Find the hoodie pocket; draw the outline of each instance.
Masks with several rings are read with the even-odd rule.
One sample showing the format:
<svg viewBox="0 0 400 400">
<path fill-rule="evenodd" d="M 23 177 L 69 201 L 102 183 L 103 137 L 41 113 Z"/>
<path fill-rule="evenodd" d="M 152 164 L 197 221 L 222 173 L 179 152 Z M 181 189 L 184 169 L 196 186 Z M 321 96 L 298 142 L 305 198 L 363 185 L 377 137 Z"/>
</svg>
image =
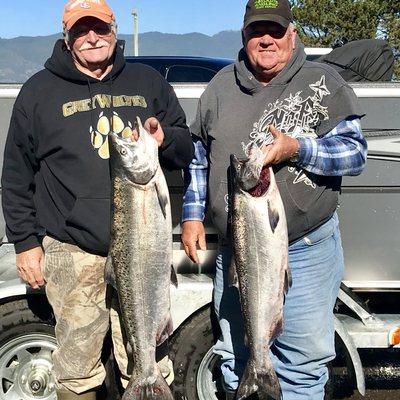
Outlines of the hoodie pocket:
<svg viewBox="0 0 400 400">
<path fill-rule="evenodd" d="M 107 198 L 77 198 L 73 208 L 67 217 L 65 222 L 66 226 L 66 230 L 79 247 L 97 254 L 105 254 L 108 252 L 110 231 L 110 200 Z"/>
</svg>

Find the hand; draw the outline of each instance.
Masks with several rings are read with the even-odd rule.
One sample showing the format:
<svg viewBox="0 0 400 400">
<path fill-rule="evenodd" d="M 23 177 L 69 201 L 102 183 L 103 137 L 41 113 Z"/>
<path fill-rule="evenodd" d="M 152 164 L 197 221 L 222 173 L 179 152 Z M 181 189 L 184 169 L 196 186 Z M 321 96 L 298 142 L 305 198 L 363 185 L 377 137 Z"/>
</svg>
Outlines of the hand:
<svg viewBox="0 0 400 400">
<path fill-rule="evenodd" d="M 32 288 L 37 289 L 45 284 L 45 281 L 42 272 L 42 268 L 44 264 L 44 253 L 42 247 L 35 247 L 35 248 L 28 250 L 16 255 L 16 264 L 19 275 L 21 279 L 29 284 Z"/>
<path fill-rule="evenodd" d="M 164 133 L 162 128 L 158 120 L 154 117 L 149 117 L 145 122 L 143 126 L 154 138 L 157 142 L 159 148 L 163 144 L 164 138 Z"/>
<path fill-rule="evenodd" d="M 197 252 L 197 243 L 200 250 L 206 250 L 206 246 L 205 231 L 203 222 L 201 221 L 191 220 L 193 221 L 185 221 L 182 225 L 182 233 L 181 237 L 185 252 L 190 259 L 195 263 L 199 264 L 199 260 Z"/>
<path fill-rule="evenodd" d="M 275 140 L 272 145 L 264 146 L 261 149 L 266 155 L 264 162 L 264 166 L 274 164 L 278 164 L 289 159 L 295 155 L 299 149 L 299 144 L 298 140 L 286 135 L 278 130 L 271 124 L 269 129 Z"/>
</svg>

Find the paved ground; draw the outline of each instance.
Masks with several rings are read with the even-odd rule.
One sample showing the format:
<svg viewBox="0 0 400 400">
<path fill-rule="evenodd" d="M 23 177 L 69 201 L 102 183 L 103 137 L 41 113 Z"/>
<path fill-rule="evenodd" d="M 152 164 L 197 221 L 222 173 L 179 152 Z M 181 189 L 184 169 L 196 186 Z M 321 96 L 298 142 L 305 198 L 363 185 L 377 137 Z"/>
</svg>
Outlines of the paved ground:
<svg viewBox="0 0 400 400">
<path fill-rule="evenodd" d="M 358 392 L 351 389 L 354 385 L 351 380 L 346 371 L 339 363 L 333 367 L 334 377 L 334 389 L 333 387 L 334 400 L 400 400 L 400 349 L 393 349 L 391 350 L 368 352 L 361 352 L 361 356 L 362 362 L 365 367 L 364 372 L 366 376 L 366 387 L 367 389 L 365 397 L 361 396 Z M 101 400 L 115 400 L 120 398 L 115 393 L 106 395 L 104 392 L 97 397 Z M 115 389 L 115 377 L 112 375 L 109 385 Z"/>
<path fill-rule="evenodd" d="M 361 356 L 362 362 L 365 367 L 364 372 L 366 376 L 366 387 L 367 389 L 365 397 L 361 396 L 356 390 L 353 394 L 349 389 L 350 385 L 350 378 L 345 374 L 341 368 L 334 368 L 335 373 L 334 390 L 334 399 L 337 400 L 396 400 L 400 399 L 400 349 L 390 349 L 392 350 L 370 351 L 361 352 Z"/>
</svg>

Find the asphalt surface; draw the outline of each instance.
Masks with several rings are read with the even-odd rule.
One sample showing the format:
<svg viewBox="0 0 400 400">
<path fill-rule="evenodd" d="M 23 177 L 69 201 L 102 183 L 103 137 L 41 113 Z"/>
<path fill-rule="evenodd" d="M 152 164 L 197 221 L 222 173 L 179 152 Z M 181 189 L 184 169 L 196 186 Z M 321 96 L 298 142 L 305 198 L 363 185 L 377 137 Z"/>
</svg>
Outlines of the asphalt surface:
<svg viewBox="0 0 400 400">
<path fill-rule="evenodd" d="M 341 400 L 345 399 L 350 400 L 396 400 L 400 399 L 400 349 L 386 349 L 388 350 L 360 351 L 360 356 L 363 364 L 366 381 L 366 393 L 365 397 L 361 396 L 356 389 L 354 392 L 351 388 L 354 387 L 351 376 L 346 373 L 343 368 L 337 366 L 333 368 L 334 374 L 334 400 Z"/>
<path fill-rule="evenodd" d="M 400 400 L 400 349 L 387 349 L 389 350 L 369 351 L 360 351 L 360 355 L 364 370 L 366 381 L 366 393 L 365 397 L 361 396 L 356 389 L 354 391 L 355 384 L 351 376 L 347 372 L 347 368 L 343 368 L 344 360 L 337 360 L 332 369 L 333 375 L 333 400 Z M 117 394 L 118 379 L 114 375 L 114 368 L 108 365 L 108 382 L 105 383 L 109 388 L 108 392 L 104 386 L 103 393 L 99 393 L 98 399 L 103 400 L 119 400 L 120 398 Z M 105 364 L 113 363 L 112 358 Z"/>
</svg>

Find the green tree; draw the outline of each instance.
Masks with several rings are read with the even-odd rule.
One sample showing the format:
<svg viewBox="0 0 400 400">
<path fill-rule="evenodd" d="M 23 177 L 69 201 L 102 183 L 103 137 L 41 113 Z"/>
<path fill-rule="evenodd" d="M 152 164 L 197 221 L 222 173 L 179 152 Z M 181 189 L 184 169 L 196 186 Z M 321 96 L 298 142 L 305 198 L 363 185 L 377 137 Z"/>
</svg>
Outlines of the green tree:
<svg viewBox="0 0 400 400">
<path fill-rule="evenodd" d="M 330 47 L 335 40 L 345 38 L 350 41 L 359 39 L 380 38 L 387 40 L 393 48 L 396 59 L 395 74 L 400 80 L 400 0 L 292 0 L 293 12 L 300 36 L 306 46 L 313 46 Z"/>
</svg>

